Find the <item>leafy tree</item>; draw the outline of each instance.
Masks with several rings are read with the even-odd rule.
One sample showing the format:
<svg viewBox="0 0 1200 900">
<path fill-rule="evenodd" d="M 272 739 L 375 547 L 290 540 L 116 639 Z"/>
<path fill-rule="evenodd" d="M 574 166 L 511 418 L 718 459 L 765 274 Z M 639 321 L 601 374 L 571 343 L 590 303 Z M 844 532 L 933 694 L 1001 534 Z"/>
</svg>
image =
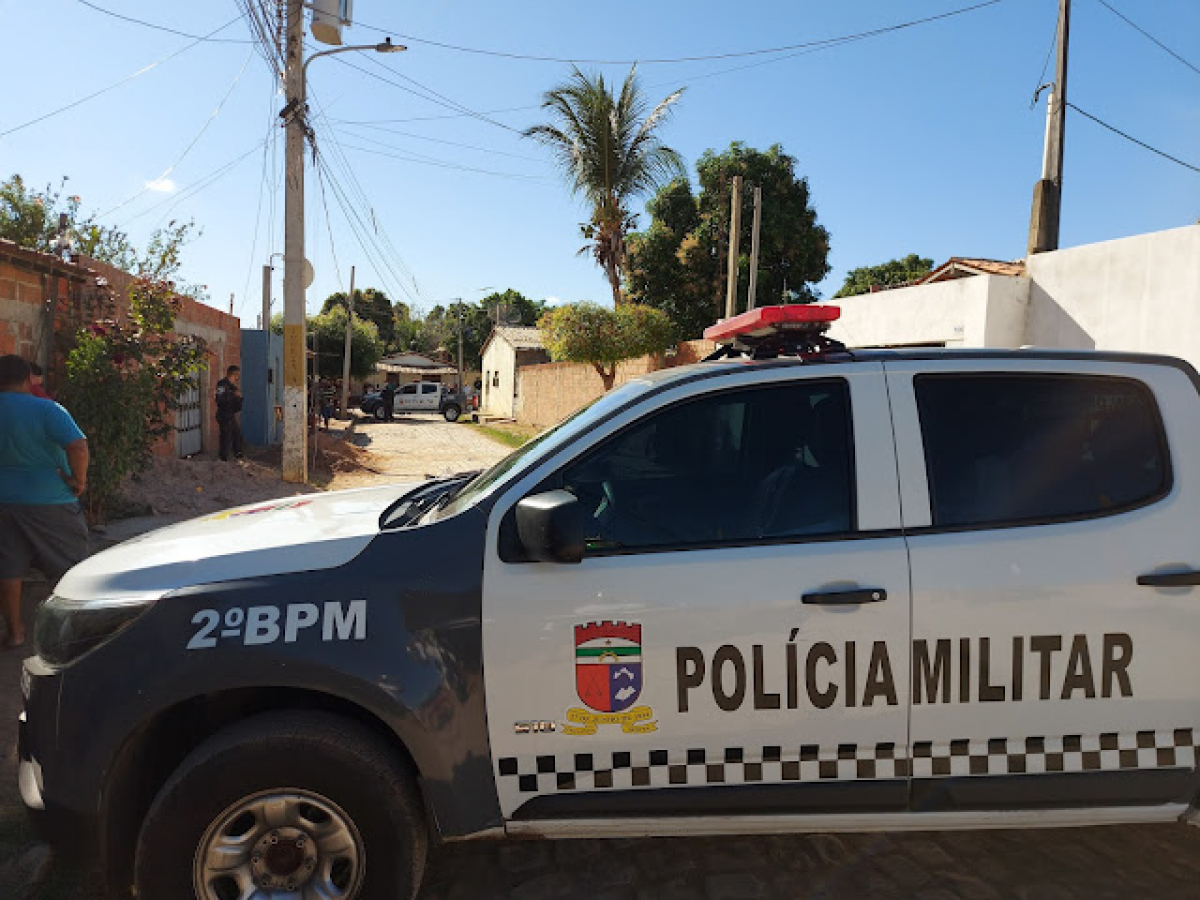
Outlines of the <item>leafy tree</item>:
<svg viewBox="0 0 1200 900">
<path fill-rule="evenodd" d="M 881 287 L 904 284 L 919 279 L 933 270 L 933 260 L 929 258 L 922 258 L 913 253 L 901 259 L 894 259 L 878 265 L 861 267 L 848 271 L 844 284 L 834 296 L 834 299 L 868 293 L 875 287 Z"/>
<path fill-rule="evenodd" d="M 621 288 L 626 256 L 625 237 L 637 218 L 629 209 L 630 201 L 684 170 L 679 155 L 656 136 L 683 91 L 675 91 L 651 109 L 638 83 L 634 66 L 616 97 L 600 72 L 590 77 L 576 67 L 568 80 L 544 94 L 542 108 L 550 113 L 551 123 L 532 126 L 523 133 L 551 148 L 575 195 L 582 195 L 591 208 L 589 221 L 581 225 L 581 233 L 588 243 L 580 252 L 590 249 L 609 281 L 615 306 L 623 302 Z"/>
<path fill-rule="evenodd" d="M 347 316 L 344 306 L 334 305 L 330 310 L 308 319 L 307 330 L 311 340 L 315 338 L 317 350 L 317 377 L 335 380 L 342 378 L 344 346 Z M 351 329 L 351 347 L 350 372 L 352 381 L 361 381 L 371 376 L 384 353 L 384 346 L 375 322 L 359 317 L 356 312 Z"/>
<path fill-rule="evenodd" d="M 205 286 L 187 284 L 179 278 L 183 248 L 199 235 L 194 222 L 169 222 L 167 226 L 154 230 L 144 253 L 137 250 L 126 233 L 115 227 L 98 224 L 94 215 L 80 218 L 81 197 L 75 195 L 63 197 L 61 188 L 47 187 L 40 191 L 28 188 L 20 175 L 14 175 L 0 184 L 0 238 L 11 240 L 24 247 L 46 253 L 57 253 L 60 219 L 65 214 L 67 234 L 73 238 L 75 251 L 128 272 L 155 280 L 171 282 L 175 293 L 199 300 L 208 299 Z"/>
<path fill-rule="evenodd" d="M 391 303 L 383 292 L 375 288 L 355 290 L 354 315 L 376 324 L 379 336 L 386 348 L 391 349 L 395 347 L 397 335 L 395 313 Z M 335 306 L 345 309 L 347 297 L 345 292 L 336 292 L 327 298 L 321 310 L 322 314 L 329 313 Z"/>
<path fill-rule="evenodd" d="M 606 391 L 613 387 L 617 366 L 621 361 L 661 352 L 674 345 L 672 324 L 663 311 L 637 304 L 626 304 L 611 309 L 594 304 L 584 303 L 557 307 L 548 311 L 539 322 L 546 348 L 554 361 L 571 361 L 591 364 L 600 376 Z"/>
<path fill-rule="evenodd" d="M 147 467 L 155 441 L 173 431 L 171 417 L 183 392 L 195 386 L 199 370 L 207 366 L 207 351 L 203 339 L 172 333 L 181 302 L 169 281 L 141 276 L 129 288 L 129 322 L 118 321 L 112 288 L 102 287 L 87 297 L 85 309 L 63 303 L 55 330 L 65 357 L 65 375 L 61 383 L 61 398 L 88 437 L 91 454 L 87 492 L 84 497 L 90 521 L 102 521 L 124 478 Z"/>
<path fill-rule="evenodd" d="M 814 300 L 817 295 L 812 286 L 828 273 L 829 236 L 811 205 L 807 179 L 796 174 L 796 161 L 777 144 L 762 152 L 735 141 L 723 154 L 707 150 L 696 165 L 701 193 L 693 199 L 690 185 L 682 180 L 665 185 L 647 205 L 653 221 L 647 231 L 631 236 L 628 287 L 630 299 L 665 310 L 675 324 L 677 337 L 694 338 L 724 313 L 725 302 L 730 196 L 733 176 L 742 175 L 748 188 L 759 184 L 763 197 L 757 303 L 761 305 Z M 747 308 L 752 224 L 752 189 L 745 190 L 740 240 L 738 309 Z"/>
</svg>

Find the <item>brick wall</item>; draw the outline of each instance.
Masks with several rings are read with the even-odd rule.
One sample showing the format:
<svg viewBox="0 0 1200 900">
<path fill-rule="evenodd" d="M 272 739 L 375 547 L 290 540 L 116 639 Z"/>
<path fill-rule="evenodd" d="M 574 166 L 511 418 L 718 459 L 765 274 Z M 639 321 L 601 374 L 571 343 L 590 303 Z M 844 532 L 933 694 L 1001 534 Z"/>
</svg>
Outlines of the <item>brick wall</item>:
<svg viewBox="0 0 1200 900">
<path fill-rule="evenodd" d="M 52 288 L 54 272 L 59 274 L 58 283 L 60 302 L 64 302 L 69 298 L 72 285 L 82 283 L 88 274 L 82 267 L 21 248 L 8 241 L 0 241 L 0 355 L 16 353 L 34 362 L 40 358 L 46 341 L 44 303 Z"/>
<path fill-rule="evenodd" d="M 522 423 L 538 427 L 547 427 L 560 421 L 582 406 L 604 395 L 603 381 L 592 365 L 572 363 L 548 363 L 523 367 L 518 372 L 518 406 L 515 417 Z M 715 345 L 708 341 L 699 340 L 681 343 L 672 356 L 647 356 L 621 363 L 617 368 L 614 387 L 656 370 L 694 363 L 701 360 L 715 349 Z"/>
</svg>

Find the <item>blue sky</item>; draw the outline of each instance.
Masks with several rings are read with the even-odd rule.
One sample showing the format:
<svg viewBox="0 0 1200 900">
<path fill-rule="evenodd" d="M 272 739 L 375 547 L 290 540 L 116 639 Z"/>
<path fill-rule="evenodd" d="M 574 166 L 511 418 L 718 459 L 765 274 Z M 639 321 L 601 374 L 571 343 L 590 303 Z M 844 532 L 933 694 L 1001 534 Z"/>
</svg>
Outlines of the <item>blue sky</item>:
<svg viewBox="0 0 1200 900">
<path fill-rule="evenodd" d="M 358 0 L 346 43 L 370 43 L 389 33 L 411 48 L 401 55 L 342 55 L 400 88 L 328 59 L 315 61 L 309 75 L 319 143 L 332 161 L 334 184 L 308 176 L 307 254 L 316 271 L 309 309 L 346 284 L 353 263 L 359 287 L 376 286 L 420 308 L 509 286 L 534 297 L 609 302 L 603 275 L 579 249 L 578 223 L 586 217 L 540 147 L 517 133 L 538 119 L 540 94 L 569 73 L 566 63 L 519 60 L 448 50 L 400 36 L 520 54 L 573 58 L 636 59 L 702 55 L 767 48 L 858 32 L 965 7 L 971 0 L 745 0 L 737 4 L 672 0 L 585 5 L 544 0 L 404 3 Z M 952 255 L 1013 259 L 1024 255 L 1033 182 L 1039 177 L 1045 116 L 1029 104 L 1053 38 L 1057 0 L 1004 0 L 983 9 L 913 28 L 801 55 L 642 65 L 640 74 L 654 100 L 685 84 L 687 90 L 663 136 L 692 166 L 702 152 L 738 140 L 759 148 L 781 142 L 808 179 L 819 218 L 831 234 L 830 275 L 820 288 L 831 296 L 848 269 L 914 252 L 942 261 Z M 0 138 L 0 178 L 17 171 L 37 186 L 70 177 L 66 191 L 140 241 L 169 218 L 194 218 L 204 233 L 185 253 L 185 275 L 208 286 L 214 305 L 233 308 L 251 328 L 260 307 L 260 266 L 282 248 L 281 135 L 273 123 L 282 102 L 266 66 L 248 44 L 205 42 L 73 109 Z M 98 90 L 188 46 L 191 40 L 106 17 L 75 0 L 0 0 L 6 27 L 0 133 Z M 1151 145 L 1200 167 L 1200 73 L 1178 62 L 1095 0 L 1074 0 L 1069 91 L 1072 102 Z M 1075 114 L 1068 117 L 1062 244 L 1068 246 L 1191 224 L 1200 219 L 1200 174 L 1162 159 Z M 1200 4 L 1194 0 L 1106 1 L 1193 64 L 1200 67 Z M 108 10 L 203 35 L 239 14 L 235 0 L 167 4 L 150 0 L 94 0 Z M 339 204 L 339 193 L 358 215 L 365 250 Z M 244 41 L 250 33 L 240 20 L 217 36 Z M 604 65 L 608 77 L 622 79 L 628 65 Z M 446 101 L 481 114 L 459 115 Z"/>
</svg>

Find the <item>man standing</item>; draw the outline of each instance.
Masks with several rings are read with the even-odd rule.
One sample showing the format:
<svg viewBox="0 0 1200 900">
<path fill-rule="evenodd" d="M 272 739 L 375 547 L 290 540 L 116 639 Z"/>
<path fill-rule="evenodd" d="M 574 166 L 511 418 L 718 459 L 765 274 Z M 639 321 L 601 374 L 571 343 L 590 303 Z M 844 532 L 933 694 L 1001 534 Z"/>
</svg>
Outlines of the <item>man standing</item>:
<svg viewBox="0 0 1200 900">
<path fill-rule="evenodd" d="M 384 421 L 392 421 L 393 417 L 394 406 L 395 386 L 389 381 L 384 384 L 381 394 L 381 402 L 383 409 L 383 417 Z"/>
<path fill-rule="evenodd" d="M 22 579 L 34 565 L 53 583 L 87 555 L 87 527 L 78 499 L 86 488 L 89 458 L 87 439 L 67 411 L 57 403 L 34 396 L 30 364 L 17 355 L 0 356 L 0 613 L 8 631 L 0 647 L 11 650 L 26 642 L 20 609 Z"/>
<path fill-rule="evenodd" d="M 220 436 L 220 460 L 227 461 L 231 451 L 238 460 L 243 458 L 243 439 L 238 417 L 243 407 L 243 398 L 240 392 L 240 368 L 234 364 L 227 368 L 226 376 L 219 381 L 216 388 L 216 415 Z"/>
</svg>

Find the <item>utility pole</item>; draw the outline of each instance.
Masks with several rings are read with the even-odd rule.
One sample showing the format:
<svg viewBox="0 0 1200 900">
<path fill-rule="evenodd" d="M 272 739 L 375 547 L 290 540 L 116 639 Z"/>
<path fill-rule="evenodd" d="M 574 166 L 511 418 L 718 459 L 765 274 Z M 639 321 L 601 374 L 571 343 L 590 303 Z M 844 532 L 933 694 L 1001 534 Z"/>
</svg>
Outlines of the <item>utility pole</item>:
<svg viewBox="0 0 1200 900">
<path fill-rule="evenodd" d="M 305 375 L 305 342 L 304 227 L 304 137 L 306 104 L 303 63 L 303 0 L 286 0 L 286 63 L 285 80 L 286 98 L 284 308 L 283 343 L 284 370 L 282 475 L 285 482 L 302 483 L 307 482 L 307 395 Z"/>
<path fill-rule="evenodd" d="M 737 312 L 737 293 L 739 246 L 743 181 L 743 175 L 734 175 L 731 202 L 730 231 L 728 262 L 725 318 L 732 318 Z"/>
<path fill-rule="evenodd" d="M 458 388 L 457 392 L 461 409 L 465 394 L 463 383 L 464 367 L 464 318 L 462 308 L 462 302 L 460 298 L 459 302 L 458 319 L 458 344 L 457 367 Z"/>
<path fill-rule="evenodd" d="M 1067 101 L 1067 71 L 1069 36 L 1070 0 L 1060 0 L 1057 33 L 1056 76 L 1053 90 L 1048 99 L 1048 113 L 1042 177 L 1035 185 L 1027 250 L 1029 255 L 1058 249 L 1061 211 L 1063 163 L 1065 140 L 1065 113 Z"/>
<path fill-rule="evenodd" d="M 266 332 L 270 332 L 270 315 L 272 284 L 272 267 L 268 264 L 262 266 L 262 296 L 261 300 L 262 304 L 262 329 Z"/>
<path fill-rule="evenodd" d="M 762 191 L 760 185 L 754 185 L 754 208 L 752 226 L 752 244 L 750 264 L 748 303 L 748 309 L 754 309 L 756 305 L 756 299 L 760 242 Z"/>
<path fill-rule="evenodd" d="M 347 302 L 347 322 L 346 326 L 342 375 L 341 408 L 343 419 L 349 419 L 349 391 L 352 333 L 352 321 L 354 312 L 355 268 L 352 265 L 350 276 L 350 290 Z"/>
</svg>

